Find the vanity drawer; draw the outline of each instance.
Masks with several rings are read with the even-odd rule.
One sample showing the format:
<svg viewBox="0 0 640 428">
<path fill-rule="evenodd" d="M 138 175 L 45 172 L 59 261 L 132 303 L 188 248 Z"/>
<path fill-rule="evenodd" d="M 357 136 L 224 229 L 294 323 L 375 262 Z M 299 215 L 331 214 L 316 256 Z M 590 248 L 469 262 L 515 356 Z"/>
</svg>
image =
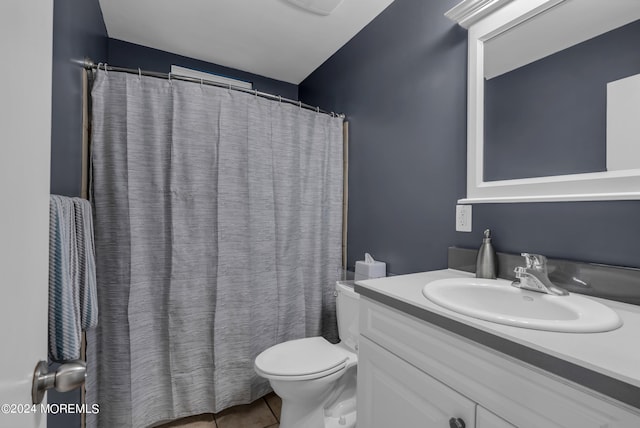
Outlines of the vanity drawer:
<svg viewBox="0 0 640 428">
<path fill-rule="evenodd" d="M 360 331 L 362 335 L 509 422 L 519 428 L 577 428 L 618 428 L 640 427 L 640 413 L 611 399 L 508 356 L 365 297 L 360 298 Z"/>
</svg>

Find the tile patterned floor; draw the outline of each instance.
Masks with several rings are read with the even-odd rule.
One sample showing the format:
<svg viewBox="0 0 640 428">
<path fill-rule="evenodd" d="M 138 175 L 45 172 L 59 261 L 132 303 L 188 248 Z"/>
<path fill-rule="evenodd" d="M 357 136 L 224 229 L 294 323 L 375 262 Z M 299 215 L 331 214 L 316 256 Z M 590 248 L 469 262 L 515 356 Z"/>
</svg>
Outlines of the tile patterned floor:
<svg viewBox="0 0 640 428">
<path fill-rule="evenodd" d="M 214 415 L 212 414 L 205 414 L 182 419 L 163 425 L 158 428 L 278 428 L 281 408 L 281 399 L 273 392 L 259 399 L 250 404 L 237 406 L 232 407 Z"/>
</svg>

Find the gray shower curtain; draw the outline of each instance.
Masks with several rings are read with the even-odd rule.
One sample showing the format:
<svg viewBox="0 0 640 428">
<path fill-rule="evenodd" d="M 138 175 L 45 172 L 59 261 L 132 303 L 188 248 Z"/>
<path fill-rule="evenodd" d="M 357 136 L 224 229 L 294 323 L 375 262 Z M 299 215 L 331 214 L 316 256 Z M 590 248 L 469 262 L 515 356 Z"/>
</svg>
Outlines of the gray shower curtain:
<svg viewBox="0 0 640 428">
<path fill-rule="evenodd" d="M 100 413 L 88 416 L 88 427 L 143 427 L 194 414 L 217 412 L 232 405 L 248 403 L 269 391 L 268 382 L 254 374 L 253 359 L 264 349 L 281 341 L 322 334 L 330 340 L 337 339 L 333 286 L 341 260 L 342 196 L 342 119 L 244 93 L 205 85 L 99 70 L 92 91 L 92 157 L 99 311 L 99 326 L 88 335 L 87 403 L 99 403 Z"/>
</svg>

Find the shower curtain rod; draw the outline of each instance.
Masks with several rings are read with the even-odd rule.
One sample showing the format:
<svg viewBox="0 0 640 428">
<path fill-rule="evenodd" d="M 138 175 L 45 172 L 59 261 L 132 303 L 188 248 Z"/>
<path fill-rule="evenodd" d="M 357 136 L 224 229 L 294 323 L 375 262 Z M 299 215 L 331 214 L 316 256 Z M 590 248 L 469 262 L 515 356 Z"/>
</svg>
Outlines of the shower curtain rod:
<svg viewBox="0 0 640 428">
<path fill-rule="evenodd" d="M 127 73 L 153 77 L 170 80 L 178 80 L 225 88 L 251 94 L 265 98 L 298 106 L 310 110 L 329 115 L 333 117 L 345 118 L 345 115 L 327 111 L 298 101 L 267 93 L 260 91 L 212 81 L 205 79 L 201 79 L 178 75 L 171 73 L 164 73 L 128 68 L 113 66 L 103 63 L 97 64 L 90 59 L 85 58 L 83 65 L 85 69 L 94 71 L 99 68 L 108 71 L 122 72 Z"/>
</svg>

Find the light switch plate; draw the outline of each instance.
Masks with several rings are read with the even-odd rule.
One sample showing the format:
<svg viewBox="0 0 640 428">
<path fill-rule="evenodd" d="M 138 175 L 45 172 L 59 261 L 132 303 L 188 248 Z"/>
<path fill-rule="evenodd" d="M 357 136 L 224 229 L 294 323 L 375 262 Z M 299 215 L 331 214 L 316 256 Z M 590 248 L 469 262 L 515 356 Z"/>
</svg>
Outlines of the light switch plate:
<svg viewBox="0 0 640 428">
<path fill-rule="evenodd" d="M 461 232 L 472 232 L 472 205 L 456 205 L 456 231 Z"/>
</svg>

